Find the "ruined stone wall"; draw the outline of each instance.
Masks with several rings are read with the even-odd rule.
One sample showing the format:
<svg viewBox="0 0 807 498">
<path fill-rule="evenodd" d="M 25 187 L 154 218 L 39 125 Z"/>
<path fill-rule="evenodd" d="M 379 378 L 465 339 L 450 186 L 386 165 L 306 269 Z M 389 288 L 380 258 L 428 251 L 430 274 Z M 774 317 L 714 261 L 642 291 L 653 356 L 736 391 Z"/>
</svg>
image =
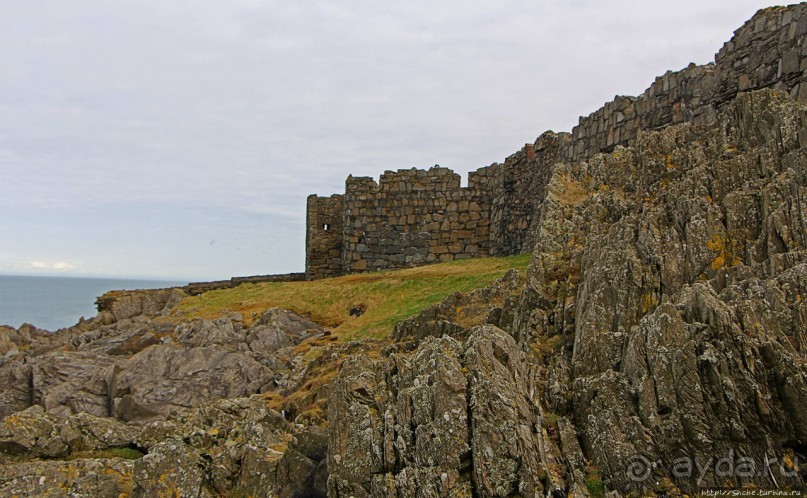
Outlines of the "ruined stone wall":
<svg viewBox="0 0 807 498">
<path fill-rule="evenodd" d="M 641 130 L 655 130 L 674 124 L 691 121 L 702 124 L 713 122 L 717 109 L 734 99 L 738 92 L 770 87 L 788 92 L 795 98 L 803 102 L 807 101 L 807 86 L 803 73 L 807 66 L 807 45 L 804 38 L 807 33 L 807 4 L 803 3 L 787 8 L 776 7 L 762 10 L 735 32 L 734 37 L 721 48 L 712 64 L 698 66 L 693 64 L 678 72 L 670 71 L 660 77 L 639 97 L 618 97 L 579 122 L 572 132 L 573 138 L 562 155 L 565 161 L 584 160 L 599 152 L 610 152 L 616 144 L 634 145 Z"/>
<path fill-rule="evenodd" d="M 459 175 L 446 168 L 434 167 L 428 170 L 404 170 L 384 172 L 377 184 L 372 178 L 350 176 L 347 181 L 344 200 L 345 210 L 343 230 L 342 272 L 347 273 L 406 267 L 478 256 L 490 255 L 490 180 L 487 170 L 478 171 L 470 176 L 468 188 L 461 188 Z"/>
<path fill-rule="evenodd" d="M 342 238 L 344 211 L 344 200 L 342 195 L 333 195 L 329 197 L 319 197 L 315 195 L 310 195 L 307 200 L 306 274 L 306 278 L 322 278 L 342 275 Z"/>
<path fill-rule="evenodd" d="M 735 98 L 739 92 L 769 87 L 788 92 L 797 100 L 807 103 L 807 84 L 804 73 L 807 68 L 807 4 L 803 3 L 786 8 L 776 7 L 762 10 L 735 32 L 734 37 L 717 53 L 714 63 L 701 66 L 691 65 L 679 72 L 669 72 L 659 78 L 639 97 L 619 96 L 580 121 L 571 134 L 547 132 L 505 160 L 504 164 L 491 166 L 499 171 L 492 201 L 492 255 L 506 255 L 532 251 L 546 186 L 552 166 L 558 162 L 574 162 L 586 160 L 600 152 L 610 152 L 618 145 L 635 145 L 642 132 L 690 121 L 702 124 L 713 122 L 718 109 Z"/>
<path fill-rule="evenodd" d="M 335 226 L 338 207 L 335 203 L 320 207 L 318 199 L 315 211 L 328 213 L 312 220 L 310 197 L 307 272 L 310 278 L 386 268 L 394 268 L 484 255 L 509 255 L 531 251 L 535 244 L 545 189 L 555 163 L 584 161 L 601 152 L 609 152 L 619 145 L 635 145 L 642 132 L 690 121 L 702 124 L 713 122 L 718 109 L 734 99 L 739 92 L 769 87 L 787 92 L 800 102 L 807 102 L 807 35 L 807 2 L 793 6 L 763 9 L 737 31 L 732 39 L 721 48 L 713 63 L 701 66 L 691 65 L 679 72 L 669 72 L 659 78 L 639 97 L 619 96 L 580 121 L 571 133 L 545 133 L 501 163 L 470 173 L 469 188 L 461 189 L 458 175 L 443 168 L 428 170 L 405 170 L 385 173 L 378 184 L 371 178 L 348 178 L 343 208 L 344 212 L 341 238 L 335 233 L 318 233 L 327 218 Z"/>
<path fill-rule="evenodd" d="M 492 255 L 512 255 L 530 251 L 536 240 L 536 228 L 538 224 L 546 185 L 549 180 L 552 166 L 560 160 L 563 144 L 568 143 L 569 133 L 556 134 L 552 132 L 546 132 L 538 138 L 534 144 L 528 144 L 520 151 L 507 158 L 503 165 L 497 165 L 491 216 L 492 224 Z"/>
</svg>

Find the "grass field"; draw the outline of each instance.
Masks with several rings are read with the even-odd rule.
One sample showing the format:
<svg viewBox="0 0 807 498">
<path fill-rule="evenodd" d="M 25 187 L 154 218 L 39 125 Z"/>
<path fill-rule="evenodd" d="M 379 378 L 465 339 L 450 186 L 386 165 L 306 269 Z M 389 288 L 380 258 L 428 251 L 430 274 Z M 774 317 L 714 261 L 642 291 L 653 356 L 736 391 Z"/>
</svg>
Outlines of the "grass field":
<svg viewBox="0 0 807 498">
<path fill-rule="evenodd" d="M 217 318 L 227 311 L 241 313 L 248 325 L 267 308 L 279 307 L 307 317 L 313 321 L 332 330 L 342 340 L 387 337 L 397 322 L 413 315 L 431 305 L 439 302 L 452 293 L 468 291 L 483 287 L 513 268 L 523 270 L 528 266 L 530 254 L 510 257 L 470 259 L 415 268 L 349 275 L 341 277 L 301 282 L 246 284 L 234 288 L 207 292 L 184 300 L 175 310 L 187 317 Z M 365 311 L 361 316 L 350 316 L 349 309 L 362 307 Z"/>
</svg>

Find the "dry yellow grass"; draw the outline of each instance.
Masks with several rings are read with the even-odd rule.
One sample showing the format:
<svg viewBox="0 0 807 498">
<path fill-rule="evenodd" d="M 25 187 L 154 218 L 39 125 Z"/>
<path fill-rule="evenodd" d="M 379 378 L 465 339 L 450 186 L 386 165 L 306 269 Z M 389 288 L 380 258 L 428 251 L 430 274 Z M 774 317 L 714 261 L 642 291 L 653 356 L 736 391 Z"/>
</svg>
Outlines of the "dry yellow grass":
<svg viewBox="0 0 807 498">
<path fill-rule="evenodd" d="M 186 317 L 199 317 L 214 319 L 229 311 L 241 313 L 248 325 L 267 308 L 279 307 L 307 317 L 313 321 L 332 330 L 335 336 L 342 340 L 387 337 L 397 322 L 415 314 L 427 307 L 441 301 L 454 292 L 463 292 L 483 287 L 512 268 L 524 269 L 529 265 L 529 254 L 502 258 L 480 258 L 399 270 L 357 274 L 334 278 L 303 282 L 245 284 L 235 288 L 213 291 L 187 298 L 174 311 Z M 365 312 L 360 316 L 350 316 L 349 309 L 363 305 Z"/>
</svg>

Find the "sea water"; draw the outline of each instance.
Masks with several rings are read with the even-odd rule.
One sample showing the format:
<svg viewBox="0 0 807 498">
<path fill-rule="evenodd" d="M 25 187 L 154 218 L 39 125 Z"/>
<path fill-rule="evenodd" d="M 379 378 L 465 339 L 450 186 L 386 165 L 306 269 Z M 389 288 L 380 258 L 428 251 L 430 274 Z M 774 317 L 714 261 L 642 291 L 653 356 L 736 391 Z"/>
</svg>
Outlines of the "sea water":
<svg viewBox="0 0 807 498">
<path fill-rule="evenodd" d="M 124 290 L 161 288 L 185 285 L 185 283 L 164 281 L 85 278 L 29 276 L 0 276 L 0 325 L 9 325 L 16 328 L 25 323 L 33 324 L 39 328 L 53 331 L 76 324 L 81 317 L 89 318 L 96 315 L 94 303 L 97 297 L 111 290 Z"/>
</svg>

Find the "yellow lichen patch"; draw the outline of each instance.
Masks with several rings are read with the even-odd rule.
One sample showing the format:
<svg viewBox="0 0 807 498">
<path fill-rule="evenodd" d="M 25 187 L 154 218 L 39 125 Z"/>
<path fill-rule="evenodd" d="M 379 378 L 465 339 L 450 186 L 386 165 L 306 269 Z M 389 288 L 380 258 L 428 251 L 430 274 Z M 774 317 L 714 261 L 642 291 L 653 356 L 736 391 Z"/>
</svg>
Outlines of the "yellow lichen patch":
<svg viewBox="0 0 807 498">
<path fill-rule="evenodd" d="M 279 460 L 284 456 L 284 452 L 278 452 L 270 448 L 270 449 L 267 450 L 267 454 L 263 457 L 265 461 L 270 462 L 274 462 Z"/>
<path fill-rule="evenodd" d="M 675 164 L 673 163 L 672 156 L 671 154 L 666 154 L 665 157 L 665 167 L 668 171 L 669 170 L 676 168 Z"/>
<path fill-rule="evenodd" d="M 497 296 L 487 301 L 481 303 L 458 307 L 455 313 L 455 317 L 453 321 L 464 328 L 470 328 L 479 325 L 484 324 L 490 310 L 493 307 L 502 306 L 503 300 L 501 296 Z"/>
<path fill-rule="evenodd" d="M 716 254 L 710 265 L 713 270 L 717 270 L 730 267 L 735 266 L 741 262 L 741 259 L 735 255 L 735 244 L 731 242 L 727 242 L 724 236 L 718 234 L 713 236 L 707 243 L 707 248 Z"/>
<path fill-rule="evenodd" d="M 646 314 L 656 307 L 659 303 L 659 297 L 654 293 L 644 293 L 641 297 L 641 304 L 642 314 Z"/>
<path fill-rule="evenodd" d="M 181 494 L 177 485 L 173 478 L 175 476 L 170 473 L 162 473 L 157 480 L 157 484 L 161 485 L 157 492 L 156 496 L 159 498 L 181 498 Z"/>
<path fill-rule="evenodd" d="M 570 207 L 578 205 L 584 202 L 590 197 L 591 193 L 584 185 L 583 183 L 577 180 L 567 173 L 561 179 L 561 187 L 562 191 L 559 199 L 562 205 Z"/>
<path fill-rule="evenodd" d="M 783 462 L 789 471 L 796 468 L 795 454 L 794 450 L 790 448 L 786 448 L 782 455 Z"/>
<path fill-rule="evenodd" d="M 275 443 L 268 446 L 267 451 L 268 453 L 265 458 L 269 461 L 273 461 L 281 458 L 287 449 L 293 438 L 292 434 L 287 433 L 283 435 L 281 440 Z"/>
<path fill-rule="evenodd" d="M 22 421 L 21 417 L 15 414 L 11 414 L 2 421 L 2 424 L 12 431 L 20 427 Z"/>
</svg>

